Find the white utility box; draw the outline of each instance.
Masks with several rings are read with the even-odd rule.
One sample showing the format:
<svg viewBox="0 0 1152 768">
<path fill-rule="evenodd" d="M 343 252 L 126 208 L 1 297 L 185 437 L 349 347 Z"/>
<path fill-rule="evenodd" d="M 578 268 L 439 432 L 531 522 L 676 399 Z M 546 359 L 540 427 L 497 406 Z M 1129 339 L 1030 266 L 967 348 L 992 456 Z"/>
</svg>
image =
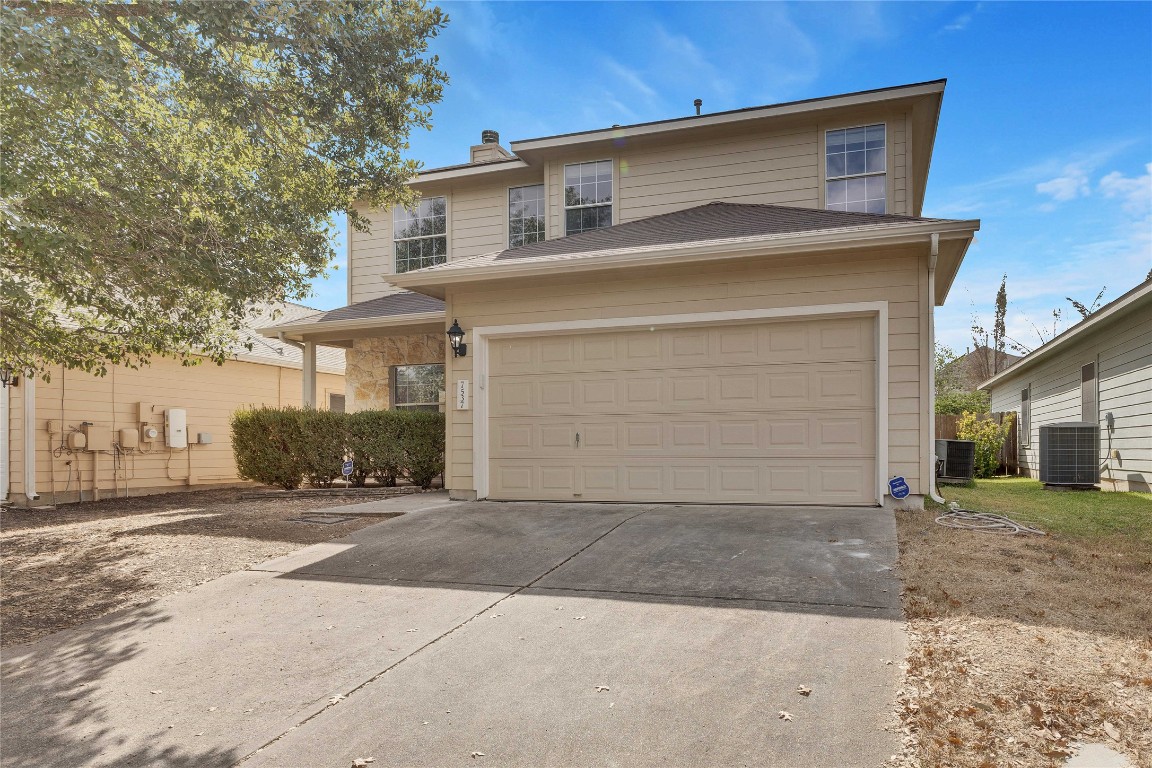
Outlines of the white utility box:
<svg viewBox="0 0 1152 768">
<path fill-rule="evenodd" d="M 175 408 L 165 410 L 165 439 L 167 448 L 180 449 L 188 448 L 187 413 L 185 409 Z"/>
</svg>

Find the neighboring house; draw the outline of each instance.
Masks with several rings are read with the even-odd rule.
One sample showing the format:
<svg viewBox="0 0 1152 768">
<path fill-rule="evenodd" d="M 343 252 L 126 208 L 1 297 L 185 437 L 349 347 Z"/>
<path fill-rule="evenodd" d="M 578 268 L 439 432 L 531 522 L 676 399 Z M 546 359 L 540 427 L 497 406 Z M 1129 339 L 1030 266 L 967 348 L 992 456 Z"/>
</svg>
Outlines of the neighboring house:
<svg viewBox="0 0 1152 768">
<path fill-rule="evenodd" d="M 262 331 L 310 344 L 333 343 L 347 347 L 350 407 L 437 407 L 436 387 L 411 385 L 434 378 L 448 391 L 446 486 L 455 498 L 876 505 L 886 503 L 889 478 L 904 476 L 914 505 L 932 490 L 933 307 L 943 303 L 979 222 L 920 218 L 945 83 L 934 82 L 519 141 L 504 150 L 495 131 L 485 131 L 466 164 L 423 171 L 411 183 L 422 199 L 413 211 L 361 209 L 373 227 L 349 237 L 349 306 Z M 444 352 L 445 331 L 457 319 L 466 332 L 464 357 Z"/>
<path fill-rule="evenodd" d="M 1030 477 L 1039 477 L 1039 428 L 1046 424 L 1070 422 L 1091 422 L 1099 425 L 1099 457 L 1101 465 L 1101 487 L 1105 490 L 1152 491 L 1152 280 L 1148 280 L 1107 305 L 1022 358 L 1009 369 L 983 383 L 980 388 L 990 392 L 993 412 L 1015 412 L 1020 420 L 1019 460 L 1022 471 Z"/>
<path fill-rule="evenodd" d="M 943 367 L 942 373 L 946 376 L 954 391 L 967 392 L 976 392 L 983 382 L 1020 360 L 1021 356 L 1002 351 L 997 351 L 985 345 L 979 345 L 974 348 L 967 349 L 964 354 L 959 356 Z"/>
<path fill-rule="evenodd" d="M 17 505 L 42 505 L 123 496 L 239 484 L 231 446 L 229 417 L 237 409 L 250 406 L 301 405 L 304 389 L 302 351 L 290 343 L 268 339 L 249 328 L 244 330 L 232 360 L 219 367 L 207 359 L 191 367 L 170 358 L 157 358 L 139 370 L 112 366 L 104 377 L 54 366 L 48 382 L 22 377 L 0 391 L 0 480 L 4 498 Z M 320 392 L 322 407 L 344 409 L 344 355 L 340 349 L 315 348 L 315 391 Z M 181 443 L 181 434 L 170 440 L 165 427 L 171 411 L 184 410 L 186 448 L 169 447 L 169 442 Z M 316 310 L 293 304 L 279 305 L 280 320 L 310 316 Z M 265 323 L 273 318 L 267 310 Z M 83 436 L 84 448 L 76 443 Z M 157 433 L 149 440 L 149 429 Z"/>
</svg>

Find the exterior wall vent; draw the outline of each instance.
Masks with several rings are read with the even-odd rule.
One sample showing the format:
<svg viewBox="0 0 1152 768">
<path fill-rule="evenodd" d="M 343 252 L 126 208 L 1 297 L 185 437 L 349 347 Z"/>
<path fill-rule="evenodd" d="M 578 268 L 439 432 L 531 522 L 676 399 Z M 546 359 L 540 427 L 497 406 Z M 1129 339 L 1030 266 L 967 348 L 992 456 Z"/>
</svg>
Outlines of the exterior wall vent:
<svg viewBox="0 0 1152 768">
<path fill-rule="evenodd" d="M 1041 482 L 1050 485 L 1077 486 L 1091 486 L 1099 483 L 1098 438 L 1098 425 L 1090 422 L 1067 422 L 1043 425 L 1039 429 L 1039 474 Z"/>
<path fill-rule="evenodd" d="M 949 481 L 966 482 L 974 477 L 975 460 L 975 442 L 966 440 L 941 439 L 935 442 L 936 472 L 938 479 Z"/>
</svg>

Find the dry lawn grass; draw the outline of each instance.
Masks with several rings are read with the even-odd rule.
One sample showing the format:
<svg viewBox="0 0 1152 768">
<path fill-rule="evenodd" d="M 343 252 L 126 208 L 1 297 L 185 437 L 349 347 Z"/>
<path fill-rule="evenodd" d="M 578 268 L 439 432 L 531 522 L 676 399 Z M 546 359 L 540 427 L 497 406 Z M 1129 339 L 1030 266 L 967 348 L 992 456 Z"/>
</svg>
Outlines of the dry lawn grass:
<svg viewBox="0 0 1152 768">
<path fill-rule="evenodd" d="M 1141 536 L 1111 535 L 1091 538 L 1012 536 L 961 531 L 934 525 L 935 512 L 910 512 L 897 514 L 904 607 L 911 631 L 906 681 L 897 704 L 905 735 L 905 752 L 893 760 L 892 765 L 949 768 L 1062 767 L 1075 741 L 1106 743 L 1140 767 L 1152 765 L 1152 549 Z"/>
<path fill-rule="evenodd" d="M 355 502 L 351 499 L 311 498 L 241 500 L 239 490 L 217 490 L 111 500 L 70 505 L 51 511 L 7 509 L 0 513 L 0 569 L 3 591 L 0 606 L 0 642 L 5 646 L 26 643 L 121 608 L 142 604 L 311 544 L 329 540 L 381 521 L 382 517 L 367 517 L 332 525 L 309 525 L 288 520 L 317 509 Z"/>
</svg>

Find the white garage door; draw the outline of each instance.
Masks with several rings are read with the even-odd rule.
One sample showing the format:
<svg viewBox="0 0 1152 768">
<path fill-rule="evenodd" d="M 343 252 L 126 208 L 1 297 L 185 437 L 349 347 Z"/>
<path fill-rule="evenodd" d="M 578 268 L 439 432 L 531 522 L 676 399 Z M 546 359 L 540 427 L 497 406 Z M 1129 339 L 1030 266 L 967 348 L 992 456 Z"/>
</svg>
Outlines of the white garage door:
<svg viewBox="0 0 1152 768">
<path fill-rule="evenodd" d="M 492 339 L 489 349 L 489 498 L 511 500 L 662 501 L 746 503 L 865 504 L 875 503 L 876 388 L 875 319 L 867 317 L 744 324 Z"/>
</svg>

